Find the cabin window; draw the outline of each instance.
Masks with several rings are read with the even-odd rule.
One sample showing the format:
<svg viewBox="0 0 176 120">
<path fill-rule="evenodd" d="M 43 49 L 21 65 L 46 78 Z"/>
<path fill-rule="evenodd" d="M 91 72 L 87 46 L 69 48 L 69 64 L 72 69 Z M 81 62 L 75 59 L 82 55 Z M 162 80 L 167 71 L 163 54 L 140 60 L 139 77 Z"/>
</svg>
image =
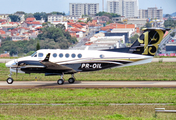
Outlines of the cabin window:
<svg viewBox="0 0 176 120">
<path fill-rule="evenodd" d="M 69 54 L 68 53 L 64 55 L 66 56 L 64 57 L 69 58 Z"/>
<path fill-rule="evenodd" d="M 72 54 L 72 58 L 75 58 L 77 56 L 74 54 Z"/>
<path fill-rule="evenodd" d="M 100 58 L 104 58 L 104 54 L 103 56 L 101 53 Z"/>
<path fill-rule="evenodd" d="M 78 58 L 82 58 L 82 54 L 78 54 Z"/>
<path fill-rule="evenodd" d="M 60 52 L 59 57 L 62 58 L 63 56 L 62 52 L 61 54 Z"/>
<path fill-rule="evenodd" d="M 55 54 L 54 52 L 53 57 L 56 58 L 57 56 L 56 52 Z"/>
<path fill-rule="evenodd" d="M 38 56 L 39 57 L 43 57 L 43 53 L 39 53 Z"/>
</svg>

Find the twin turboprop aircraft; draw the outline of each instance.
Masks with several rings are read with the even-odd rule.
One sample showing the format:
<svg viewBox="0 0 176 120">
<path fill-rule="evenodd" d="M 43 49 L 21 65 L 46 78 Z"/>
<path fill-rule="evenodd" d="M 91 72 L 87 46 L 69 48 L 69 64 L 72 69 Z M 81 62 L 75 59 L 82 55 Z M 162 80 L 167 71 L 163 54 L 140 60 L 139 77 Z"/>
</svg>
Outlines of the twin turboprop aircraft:
<svg viewBox="0 0 176 120">
<path fill-rule="evenodd" d="M 84 72 L 95 71 L 112 68 L 128 66 L 143 64 L 151 62 L 158 48 L 158 46 L 162 40 L 164 35 L 167 30 L 168 29 L 160 28 L 149 28 L 147 29 L 143 29 L 143 34 L 135 41 L 131 47 L 114 49 L 108 49 L 96 51 L 94 50 L 72 50 L 50 49 L 44 49 L 36 51 L 33 55 L 26 57 L 25 57 L 10 61 L 10 62 L 6 63 L 6 67 L 10 68 L 10 74 L 8 79 L 7 80 L 8 85 L 13 83 L 12 74 L 12 72 L 20 73 L 24 73 L 28 74 L 33 73 L 44 73 L 46 77 L 47 76 L 55 75 L 59 75 L 62 77 L 56 82 L 60 85 L 64 84 L 64 74 L 70 74 L 72 75 L 68 80 L 69 83 L 74 83 L 76 79 L 75 80 L 74 74 L 78 72 Z"/>
</svg>

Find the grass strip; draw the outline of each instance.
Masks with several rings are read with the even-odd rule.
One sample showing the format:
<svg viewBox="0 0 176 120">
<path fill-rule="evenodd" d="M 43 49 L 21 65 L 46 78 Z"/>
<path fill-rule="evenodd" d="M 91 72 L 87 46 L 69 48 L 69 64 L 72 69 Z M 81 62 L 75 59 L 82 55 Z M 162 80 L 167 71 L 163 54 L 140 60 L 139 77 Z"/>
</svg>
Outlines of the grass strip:
<svg viewBox="0 0 176 120">
<path fill-rule="evenodd" d="M 95 120 L 99 119 L 104 120 L 117 120 L 121 119 L 126 120 L 165 120 L 175 120 L 176 116 L 176 114 L 166 113 L 157 113 L 155 116 L 155 112 L 154 109 L 157 108 L 165 108 L 168 110 L 172 110 L 176 109 L 176 106 L 0 106 L 0 119 L 3 120 L 11 119 L 16 120 L 22 119 L 29 120 L 41 120 L 39 119 L 45 120 L 66 119 L 71 119 L 90 120 Z"/>
<path fill-rule="evenodd" d="M 143 88 L 139 89 L 133 88 L 125 88 L 123 89 L 119 88 L 117 89 L 19 89 L 1 90 L 0 95 L 0 103 L 18 103 L 16 104 L 30 103 L 34 104 L 41 103 L 51 104 L 58 103 L 71 104 L 69 103 L 80 104 L 98 104 L 119 103 L 172 103 L 176 104 L 176 94 L 175 89 L 171 88 L 165 89 L 167 88 Z"/>
</svg>

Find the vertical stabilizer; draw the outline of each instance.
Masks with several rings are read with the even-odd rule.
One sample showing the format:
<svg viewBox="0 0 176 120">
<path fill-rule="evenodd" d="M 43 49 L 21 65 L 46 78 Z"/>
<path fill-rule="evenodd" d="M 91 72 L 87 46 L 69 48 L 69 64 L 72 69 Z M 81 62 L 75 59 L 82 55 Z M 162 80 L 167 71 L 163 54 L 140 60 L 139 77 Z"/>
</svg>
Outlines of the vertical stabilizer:
<svg viewBox="0 0 176 120">
<path fill-rule="evenodd" d="M 146 28 L 142 30 L 144 31 L 140 36 L 134 43 L 129 50 L 130 53 L 140 54 L 154 56 L 158 49 L 158 46 L 162 40 L 165 33 L 168 29 L 160 28 Z"/>
</svg>

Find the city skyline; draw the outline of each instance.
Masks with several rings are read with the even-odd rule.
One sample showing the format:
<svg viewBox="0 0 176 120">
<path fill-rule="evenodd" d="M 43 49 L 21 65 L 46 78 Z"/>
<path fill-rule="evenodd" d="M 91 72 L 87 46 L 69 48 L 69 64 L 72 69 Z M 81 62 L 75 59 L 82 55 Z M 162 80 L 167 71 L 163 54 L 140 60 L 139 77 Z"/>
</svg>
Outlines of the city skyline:
<svg viewBox="0 0 176 120">
<path fill-rule="evenodd" d="M 53 0 L 51 1 L 47 0 L 43 1 L 43 0 L 24 0 L 17 0 L 15 1 L 7 0 L 0 3 L 4 4 L 0 7 L 0 14 L 12 14 L 16 12 L 17 11 L 23 11 L 27 13 L 44 12 L 48 13 L 54 11 L 56 11 L 68 13 L 69 11 L 69 3 L 99 3 L 99 10 L 102 11 L 102 0 L 91 0 L 87 1 L 79 0 L 63 0 L 65 1 Z M 166 0 L 168 1 L 162 0 L 138 0 L 139 5 L 139 9 L 146 9 L 150 7 L 155 7 L 164 9 L 163 10 L 163 14 L 171 14 L 175 12 L 176 12 L 175 3 L 176 5 L 176 0 Z M 105 11 L 107 11 L 107 0 L 105 0 Z"/>
</svg>

